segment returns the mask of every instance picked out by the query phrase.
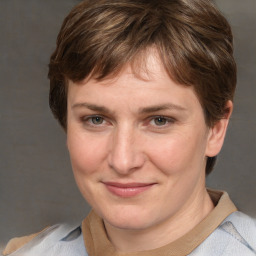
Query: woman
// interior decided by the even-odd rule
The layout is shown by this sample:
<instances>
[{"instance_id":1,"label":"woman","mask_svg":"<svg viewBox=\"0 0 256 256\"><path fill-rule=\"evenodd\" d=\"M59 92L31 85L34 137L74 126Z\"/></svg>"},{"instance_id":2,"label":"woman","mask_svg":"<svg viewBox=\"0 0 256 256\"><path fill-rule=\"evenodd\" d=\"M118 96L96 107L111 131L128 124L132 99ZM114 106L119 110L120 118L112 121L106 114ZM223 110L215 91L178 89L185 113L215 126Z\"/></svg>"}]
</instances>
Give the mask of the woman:
<instances>
[{"instance_id":1,"label":"woman","mask_svg":"<svg viewBox=\"0 0 256 256\"><path fill-rule=\"evenodd\" d=\"M256 251L255 237L256 233L254 220L238 211L225 192L205 190L205 176L212 171L216 158L222 147L233 105L233 99L236 82L236 67L233 57L232 34L229 24L216 8L210 0L163 0L159 1L147 0L100 0L98 1L84 1L74 8L64 21L58 37L56 49L52 55L49 66L50 92L50 106L55 116L67 133L67 143L75 179L82 194L93 209L80 226L57 225L31 236L14 240L7 245L4 255L137 255L255 255Z\"/></svg>"}]
</instances>

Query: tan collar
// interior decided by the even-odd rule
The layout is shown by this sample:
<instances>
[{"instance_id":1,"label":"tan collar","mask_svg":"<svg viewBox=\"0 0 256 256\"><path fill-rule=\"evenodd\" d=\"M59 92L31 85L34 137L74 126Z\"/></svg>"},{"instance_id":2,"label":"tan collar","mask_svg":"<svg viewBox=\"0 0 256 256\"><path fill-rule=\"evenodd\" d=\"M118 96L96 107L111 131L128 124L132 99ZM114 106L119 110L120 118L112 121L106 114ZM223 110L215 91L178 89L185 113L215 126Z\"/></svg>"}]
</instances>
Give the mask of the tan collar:
<instances>
[{"instance_id":1,"label":"tan collar","mask_svg":"<svg viewBox=\"0 0 256 256\"><path fill-rule=\"evenodd\" d=\"M133 253L121 253L117 252L112 244L109 240L106 233L102 219L96 215L93 210L84 220L82 224L82 230L87 251L90 256L151 256L155 255L176 256L183 256L189 254L207 238L221 223L228 215L237 210L226 192L217 191L208 189L208 192L214 204L216 205L213 211L195 227L185 235L173 242L162 247L152 250Z\"/></svg>"}]
</instances>

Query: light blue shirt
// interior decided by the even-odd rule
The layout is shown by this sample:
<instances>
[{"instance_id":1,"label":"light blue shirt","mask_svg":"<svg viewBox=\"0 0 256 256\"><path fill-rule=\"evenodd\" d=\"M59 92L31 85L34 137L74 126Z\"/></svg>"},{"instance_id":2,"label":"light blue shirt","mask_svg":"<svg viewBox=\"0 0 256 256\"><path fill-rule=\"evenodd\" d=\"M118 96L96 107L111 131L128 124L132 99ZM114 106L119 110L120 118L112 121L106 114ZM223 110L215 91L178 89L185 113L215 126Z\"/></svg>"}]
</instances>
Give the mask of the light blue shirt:
<instances>
[{"instance_id":1,"label":"light blue shirt","mask_svg":"<svg viewBox=\"0 0 256 256\"><path fill-rule=\"evenodd\" d=\"M234 212L226 218L218 228L191 253L188 256L256 256L256 221L248 216L240 212ZM56 225L49 228L41 233L31 241L15 252L9 255L12 256L88 256L84 243L83 235L80 226L72 226L61 224L63 225ZM103 254L98 256L104 256Z\"/></svg>"}]
</instances>

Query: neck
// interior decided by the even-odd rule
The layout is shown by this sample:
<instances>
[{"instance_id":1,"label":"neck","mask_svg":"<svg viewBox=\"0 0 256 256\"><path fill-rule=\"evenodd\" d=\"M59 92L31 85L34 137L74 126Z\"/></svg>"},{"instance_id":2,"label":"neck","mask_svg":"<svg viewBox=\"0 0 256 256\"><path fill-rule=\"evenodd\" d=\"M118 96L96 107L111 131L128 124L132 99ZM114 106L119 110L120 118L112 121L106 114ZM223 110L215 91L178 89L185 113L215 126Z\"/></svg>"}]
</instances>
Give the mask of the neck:
<instances>
[{"instance_id":1,"label":"neck","mask_svg":"<svg viewBox=\"0 0 256 256\"><path fill-rule=\"evenodd\" d=\"M213 210L214 206L205 188L200 191L195 191L191 196L187 203L179 212L162 222L152 227L146 229L138 230L133 230L116 228L105 222L105 226L108 236L110 240L118 251L127 253L131 252L135 252L155 249L163 246L175 241L187 233L191 230L200 222Z\"/></svg>"}]
</instances>

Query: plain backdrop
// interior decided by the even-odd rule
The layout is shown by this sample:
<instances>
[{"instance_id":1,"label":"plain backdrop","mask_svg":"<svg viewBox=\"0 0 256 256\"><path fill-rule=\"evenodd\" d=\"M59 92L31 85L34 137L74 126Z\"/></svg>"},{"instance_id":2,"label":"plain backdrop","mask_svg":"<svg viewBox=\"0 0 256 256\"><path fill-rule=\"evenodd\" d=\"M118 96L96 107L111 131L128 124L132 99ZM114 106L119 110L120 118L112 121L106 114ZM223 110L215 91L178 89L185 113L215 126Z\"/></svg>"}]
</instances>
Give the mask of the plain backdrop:
<instances>
[{"instance_id":1,"label":"plain backdrop","mask_svg":"<svg viewBox=\"0 0 256 256\"><path fill-rule=\"evenodd\" d=\"M0 0L0 147L0 248L12 237L33 233L48 225L62 222L81 221L89 211L89 207L79 193L74 182L65 143L65 134L51 115L48 105L48 93L49 83L47 79L47 68L49 57L55 46L56 37L63 19L74 4L80 2L73 0ZM218 0L218 5L232 25L235 39L235 55L238 66L238 80L234 111L226 140L215 170L207 179L208 186L228 191L232 199L240 209L246 213L256 217L256 179L255 170L256 146L256 0Z\"/></svg>"}]
</instances>

